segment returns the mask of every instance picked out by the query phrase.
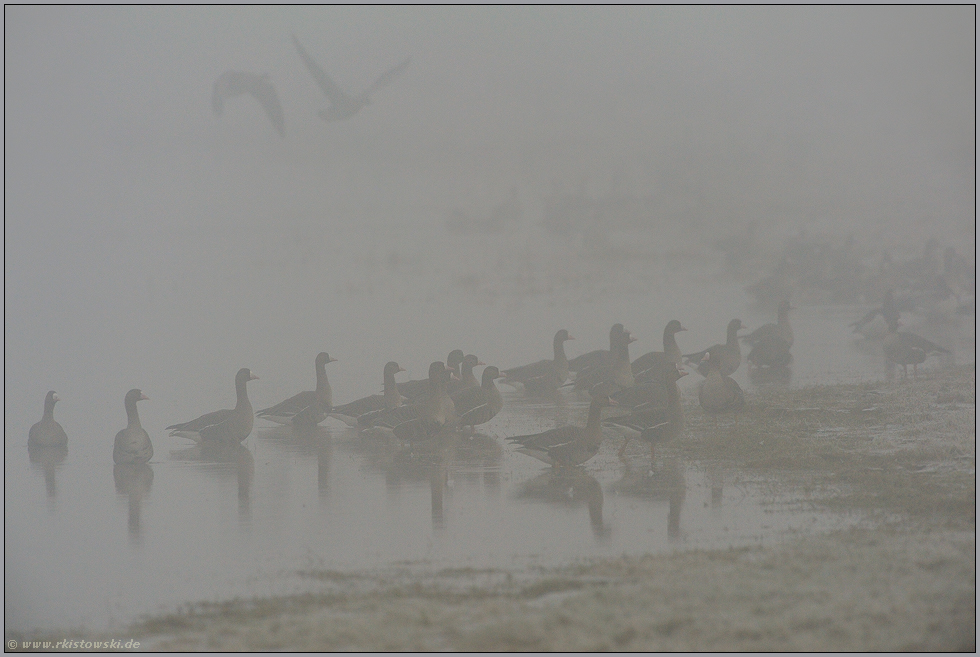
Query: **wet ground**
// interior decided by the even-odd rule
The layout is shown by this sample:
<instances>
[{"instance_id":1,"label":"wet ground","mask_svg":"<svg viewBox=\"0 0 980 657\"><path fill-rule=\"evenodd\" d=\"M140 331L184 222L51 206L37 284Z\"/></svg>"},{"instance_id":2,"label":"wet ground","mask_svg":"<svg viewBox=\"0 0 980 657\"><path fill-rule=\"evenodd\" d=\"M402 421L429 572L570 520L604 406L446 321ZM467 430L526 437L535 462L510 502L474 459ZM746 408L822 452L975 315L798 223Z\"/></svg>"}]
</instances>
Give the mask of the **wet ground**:
<instances>
[{"instance_id":1,"label":"wet ground","mask_svg":"<svg viewBox=\"0 0 980 657\"><path fill-rule=\"evenodd\" d=\"M741 367L735 376L747 393L749 407L737 427L707 423L696 403L697 374L681 379L689 429L652 464L643 445L633 443L624 461L615 455L623 439L610 429L599 455L574 474L556 479L540 462L515 452L504 438L585 420L587 401L570 392L549 400L530 399L504 386L505 409L474 436L457 436L429 452L412 453L328 419L316 433L303 435L259 421L243 446L211 454L164 433L162 427L232 403L231 374L244 364L263 377L248 388L254 407L263 408L312 385L312 355L324 348L339 360L327 369L337 403L378 391L382 363L396 357L415 379L456 346L504 368L549 356L553 331L566 326L578 339L567 344L570 356L606 345L609 324L621 320L638 338L631 355L660 349L663 325L675 316L689 328L677 338L684 352L722 341L727 320L738 316L752 328L775 318L753 310L739 283L719 281L715 269L698 266L696 254L653 252L623 267L571 243L537 251L544 263L502 262L485 255L506 245L427 244L416 235L394 232L376 249L337 249L242 267L244 289L233 288L214 324L176 321L171 314L207 308L222 282L201 290L176 277L132 314L119 313L113 322L80 324L77 340L97 335L98 349L72 349L69 344L8 356L5 459L6 621L7 632L122 629L146 615L166 617L184 604L258 598L289 607L298 595L338 595L355 606L394 587L437 586L436 598L462 587L517 586L518 595L552 577L569 578L569 563L630 564L736 549L770 556L799 540L879 530L885 522L922 514L923 497L895 494L909 486L893 469L912 476L941 475L948 494L931 492L924 500L957 519L944 532L971 532L976 511L958 476L973 480L975 459L972 369L975 351L972 316L945 325L913 324L910 328L955 349L952 358L930 360L918 382L904 382L886 369L879 345L856 339L847 327L866 307L804 306L794 312L794 364L774 381L758 380ZM149 466L113 469L110 438L123 426L122 393L136 384L152 398L139 409L157 451ZM69 453L27 456L27 428L38 419L43 391L26 390L42 371L62 398L55 412L69 435ZM393 643L384 647L597 647L606 643L553 644L554 632L513 643ZM164 646L202 647L181 633L192 621L142 626ZM320 279L288 285L323 267L332 268L327 304L304 304ZM323 647L378 647L365 636L317 644ZM880 475L884 492L869 492L860 482ZM561 263L571 253L583 259L564 276ZM929 547L942 551L960 540L957 533ZM701 643L688 646L768 646L788 644ZM610 646L642 648L660 644L627 640ZM927 445L904 462L894 454ZM935 449L954 434L956 451ZM933 389L950 371L949 392ZM684 568L714 568L712 557ZM234 626L241 610L232 607L225 619ZM575 591L586 587L588 576L575 575ZM230 646L262 647L264 639Z\"/></svg>"}]
</instances>

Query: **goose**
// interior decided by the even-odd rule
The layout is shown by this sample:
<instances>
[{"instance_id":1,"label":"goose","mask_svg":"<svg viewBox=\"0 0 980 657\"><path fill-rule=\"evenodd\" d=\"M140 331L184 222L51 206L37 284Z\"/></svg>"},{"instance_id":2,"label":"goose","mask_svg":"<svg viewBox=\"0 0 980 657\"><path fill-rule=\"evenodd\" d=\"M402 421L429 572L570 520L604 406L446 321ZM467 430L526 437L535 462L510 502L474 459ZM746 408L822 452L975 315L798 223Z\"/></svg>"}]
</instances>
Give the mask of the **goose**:
<instances>
[{"instance_id":1,"label":"goose","mask_svg":"<svg viewBox=\"0 0 980 657\"><path fill-rule=\"evenodd\" d=\"M599 364L579 371L573 384L576 390L593 389L596 385L603 384L610 389L629 388L636 384L633 376L629 356L628 345L637 339L619 323L613 327L610 334L611 346L608 359L600 359Z\"/></svg>"},{"instance_id":2,"label":"goose","mask_svg":"<svg viewBox=\"0 0 980 657\"><path fill-rule=\"evenodd\" d=\"M744 407L745 402L743 393L737 382L722 372L720 359L709 350L705 355L702 362L708 370L705 380L701 383L699 393L699 403L703 410L714 417L717 423L717 415L728 413L736 413Z\"/></svg>"},{"instance_id":3,"label":"goose","mask_svg":"<svg viewBox=\"0 0 980 657\"><path fill-rule=\"evenodd\" d=\"M326 352L320 352L315 358L316 387L315 391L303 391L274 406L259 411L255 414L261 418L281 424L290 424L309 427L317 425L328 416L332 408L332 391L326 373L325 364L338 361Z\"/></svg>"},{"instance_id":4,"label":"goose","mask_svg":"<svg viewBox=\"0 0 980 657\"><path fill-rule=\"evenodd\" d=\"M682 365L682 355L676 341L676 332L687 331L677 319L669 321L663 333L663 340L664 352L649 352L639 357L631 363L631 369L635 379L638 381L662 380L662 375L672 369L670 365Z\"/></svg>"},{"instance_id":5,"label":"goose","mask_svg":"<svg viewBox=\"0 0 980 657\"><path fill-rule=\"evenodd\" d=\"M704 357L707 353L711 352L723 376L729 376L737 370L741 362L741 352L737 334L738 330L746 328L739 319L733 319L728 323L726 344L718 344L696 353L684 355L683 358L697 367L697 371L703 376L707 376L708 369L707 362Z\"/></svg>"},{"instance_id":6,"label":"goose","mask_svg":"<svg viewBox=\"0 0 980 657\"><path fill-rule=\"evenodd\" d=\"M517 383L522 383L527 391L540 391L555 390L567 381L569 369L569 362L565 354L564 347L564 342L575 339L565 329L560 329L555 335L553 341L554 358L550 360L542 360L526 365L508 369L503 371L505 377L502 383L513 385Z\"/></svg>"},{"instance_id":7,"label":"goose","mask_svg":"<svg viewBox=\"0 0 980 657\"><path fill-rule=\"evenodd\" d=\"M900 323L896 318L889 322L889 331L882 344L883 350L888 361L903 367L903 374L907 378L907 368L909 364L913 365L913 375L917 377L917 365L924 362L928 356L936 354L950 354L950 351L917 335L906 332L898 332L898 327Z\"/></svg>"},{"instance_id":8,"label":"goose","mask_svg":"<svg viewBox=\"0 0 980 657\"><path fill-rule=\"evenodd\" d=\"M446 391L452 396L456 392L466 389L479 387L481 383L476 378L472 370L478 366L487 365L478 359L478 357L472 354L467 354L460 364L461 372L459 376L459 380L450 380Z\"/></svg>"},{"instance_id":9,"label":"goose","mask_svg":"<svg viewBox=\"0 0 980 657\"><path fill-rule=\"evenodd\" d=\"M412 380L397 384L397 390L404 397L408 399L410 405L416 403L428 395L430 391L430 379ZM460 378L460 366L464 358L463 350L455 349L448 354L446 362L446 369L451 370L453 376L458 379Z\"/></svg>"},{"instance_id":10,"label":"goose","mask_svg":"<svg viewBox=\"0 0 980 657\"><path fill-rule=\"evenodd\" d=\"M584 370L596 367L607 362L610 358L617 335L621 334L625 330L622 324L616 323L610 330L609 338L610 346L610 350L594 350L578 356L568 361L569 370L577 373Z\"/></svg>"},{"instance_id":11,"label":"goose","mask_svg":"<svg viewBox=\"0 0 980 657\"><path fill-rule=\"evenodd\" d=\"M650 444L651 463L654 457L655 444L677 437L682 432L684 423L683 410L677 381L688 373L680 369L675 365L672 369L661 372L662 379L658 384L666 393L666 404L657 406L647 405L634 409L629 415L612 417L602 422L606 426L617 426L639 434L640 439ZM625 440L619 451L620 458L624 453L631 439L631 434L624 431Z\"/></svg>"},{"instance_id":12,"label":"goose","mask_svg":"<svg viewBox=\"0 0 980 657\"><path fill-rule=\"evenodd\" d=\"M321 119L328 121L343 120L353 116L369 103L371 94L394 81L408 66L410 62L410 57L381 74L370 87L356 96L352 96L341 90L324 70L316 63L302 46L297 37L293 33L292 40L308 70L331 104L329 108L317 112Z\"/></svg>"},{"instance_id":13,"label":"goose","mask_svg":"<svg viewBox=\"0 0 980 657\"><path fill-rule=\"evenodd\" d=\"M454 403L447 393L446 388L452 372L444 363L437 361L430 364L429 371L429 393L416 404L396 408L383 412L371 420L371 426L390 429L395 436L401 440L414 441L436 436L443 428L455 428L457 420L457 416Z\"/></svg>"},{"instance_id":14,"label":"goose","mask_svg":"<svg viewBox=\"0 0 980 657\"><path fill-rule=\"evenodd\" d=\"M370 426L370 415L401 406L404 398L397 392L397 385L394 378L397 373L407 371L396 362L392 361L385 364L383 372L383 395L371 395L334 408L330 414L330 416L341 420L350 426Z\"/></svg>"},{"instance_id":15,"label":"goose","mask_svg":"<svg viewBox=\"0 0 980 657\"><path fill-rule=\"evenodd\" d=\"M212 100L212 108L215 116L222 116L225 99L235 97L246 93L250 94L259 102L281 138L285 137L285 130L283 110L276 92L267 74L260 74L229 70L219 76L213 85Z\"/></svg>"},{"instance_id":16,"label":"goose","mask_svg":"<svg viewBox=\"0 0 980 657\"><path fill-rule=\"evenodd\" d=\"M742 340L752 346L747 357L749 363L758 367L783 367L788 365L792 360L790 349L793 343L793 332L788 319L789 311L795 309L787 299L780 303L777 313L777 323L763 325L748 335L742 337Z\"/></svg>"},{"instance_id":17,"label":"goose","mask_svg":"<svg viewBox=\"0 0 980 657\"><path fill-rule=\"evenodd\" d=\"M503 398L494 383L495 379L503 377L496 366L487 366L482 373L482 382L480 386L462 389L450 395L458 417L457 424L461 427L471 427L488 422L503 408Z\"/></svg>"},{"instance_id":18,"label":"goose","mask_svg":"<svg viewBox=\"0 0 980 657\"><path fill-rule=\"evenodd\" d=\"M113 460L115 464L144 464L150 461L153 455L153 447L149 435L141 425L136 402L150 399L139 389L132 389L124 396L124 404L128 421L127 427L119 431L115 436L113 454Z\"/></svg>"},{"instance_id":19,"label":"goose","mask_svg":"<svg viewBox=\"0 0 980 657\"><path fill-rule=\"evenodd\" d=\"M170 436L178 436L188 438L196 442L219 441L231 444L242 442L247 438L253 428L253 411L247 396L246 382L260 378L247 368L241 368L237 373L235 379L237 403L234 409L224 409L212 412L190 421L165 427Z\"/></svg>"},{"instance_id":20,"label":"goose","mask_svg":"<svg viewBox=\"0 0 980 657\"><path fill-rule=\"evenodd\" d=\"M596 455L602 440L601 419L601 412L603 408L616 405L615 401L598 389L594 389L591 394L592 398L585 427L569 425L530 435L516 436L509 439L510 444L521 445L516 451L550 464L557 469L583 464Z\"/></svg>"},{"instance_id":21,"label":"goose","mask_svg":"<svg viewBox=\"0 0 980 657\"><path fill-rule=\"evenodd\" d=\"M67 443L67 435L62 427L53 417L54 406L60 399L53 389L45 395L42 419L30 427L28 445L29 449L45 447L65 447Z\"/></svg>"}]
</instances>

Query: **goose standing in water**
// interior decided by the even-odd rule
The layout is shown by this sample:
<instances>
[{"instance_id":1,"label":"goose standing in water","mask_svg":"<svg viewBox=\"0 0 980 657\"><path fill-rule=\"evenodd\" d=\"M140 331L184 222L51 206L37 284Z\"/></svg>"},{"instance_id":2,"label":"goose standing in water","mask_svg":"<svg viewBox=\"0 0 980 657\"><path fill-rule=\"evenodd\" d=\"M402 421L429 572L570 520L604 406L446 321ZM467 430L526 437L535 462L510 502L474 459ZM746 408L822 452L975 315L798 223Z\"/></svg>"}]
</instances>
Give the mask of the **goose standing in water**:
<instances>
[{"instance_id":1,"label":"goose standing in water","mask_svg":"<svg viewBox=\"0 0 980 657\"><path fill-rule=\"evenodd\" d=\"M247 438L253 428L253 410L247 395L246 385L248 381L259 379L247 368L241 368L237 373L235 378L237 402L235 409L223 409L206 414L192 421L168 426L169 435L185 437L200 443L211 441L218 441L231 444L240 443Z\"/></svg>"},{"instance_id":2,"label":"goose standing in water","mask_svg":"<svg viewBox=\"0 0 980 657\"><path fill-rule=\"evenodd\" d=\"M503 371L505 378L502 383L513 385L517 383L522 383L528 392L537 392L554 391L566 382L569 371L569 363L564 350L564 342L574 339L565 328L555 333L553 341L553 348L554 356L553 360L541 360L531 364L508 369Z\"/></svg>"},{"instance_id":3,"label":"goose standing in water","mask_svg":"<svg viewBox=\"0 0 980 657\"><path fill-rule=\"evenodd\" d=\"M629 344L637 339L620 324L615 324L610 333L610 347L609 356L604 358L600 355L598 364L579 371L573 384L576 390L591 390L597 385L602 384L609 390L632 387L635 383L629 357Z\"/></svg>"},{"instance_id":4,"label":"goose standing in water","mask_svg":"<svg viewBox=\"0 0 980 657\"><path fill-rule=\"evenodd\" d=\"M49 391L45 397L42 419L30 427L28 445L29 449L53 447L67 447L67 435L62 427L53 417L54 406L60 399L54 391Z\"/></svg>"},{"instance_id":5,"label":"goose standing in water","mask_svg":"<svg viewBox=\"0 0 980 657\"><path fill-rule=\"evenodd\" d=\"M665 373L669 373L672 368L671 365L680 366L682 362L682 355L676 340L676 332L687 331L677 319L670 321L665 328L663 336L664 352L649 352L639 357L631 363L631 369L635 379L639 382L651 381L655 380L660 381Z\"/></svg>"},{"instance_id":6,"label":"goose standing in water","mask_svg":"<svg viewBox=\"0 0 980 657\"><path fill-rule=\"evenodd\" d=\"M267 74L259 74L236 71L227 71L218 77L213 85L212 102L212 109L216 116L222 116L225 99L235 97L247 93L252 95L261 105L280 137L285 137L285 130L283 110L276 92Z\"/></svg>"},{"instance_id":7,"label":"goose standing in water","mask_svg":"<svg viewBox=\"0 0 980 657\"><path fill-rule=\"evenodd\" d=\"M352 117L364 107L370 103L370 95L391 83L407 68L410 62L410 57L381 74L370 87L356 96L352 96L341 90L330 77L311 57L299 42L296 36L292 34L292 40L308 70L331 104L329 108L318 112L318 116L327 121L342 120Z\"/></svg>"},{"instance_id":8,"label":"goose standing in water","mask_svg":"<svg viewBox=\"0 0 980 657\"><path fill-rule=\"evenodd\" d=\"M414 441L436 436L444 428L456 428L457 416L454 403L445 390L453 373L443 362L437 361L430 364L428 381L429 393L417 403L409 406L403 406L382 412L371 420L371 426L390 429L395 436L401 440Z\"/></svg>"},{"instance_id":9,"label":"goose standing in water","mask_svg":"<svg viewBox=\"0 0 980 657\"><path fill-rule=\"evenodd\" d=\"M150 399L138 389L132 389L125 395L124 404L128 421L127 427L116 434L114 443L113 458L115 464L144 464L150 461L153 455L153 447L148 434L141 425L136 402Z\"/></svg>"},{"instance_id":10,"label":"goose standing in water","mask_svg":"<svg viewBox=\"0 0 980 657\"><path fill-rule=\"evenodd\" d=\"M513 437L509 439L510 443L520 445L517 451L547 463L558 469L583 464L597 454L602 440L601 413L603 408L618 404L607 395L600 391L602 386L590 392L592 398L585 427L568 425L536 434Z\"/></svg>"},{"instance_id":11,"label":"goose standing in water","mask_svg":"<svg viewBox=\"0 0 980 657\"><path fill-rule=\"evenodd\" d=\"M480 386L462 389L450 395L458 417L457 425L461 427L471 427L488 422L502 409L503 399L499 391L494 384L494 380L503 376L495 366L487 366L482 373L482 382Z\"/></svg>"},{"instance_id":12,"label":"goose standing in water","mask_svg":"<svg viewBox=\"0 0 980 657\"><path fill-rule=\"evenodd\" d=\"M397 362L391 361L385 365L383 372L383 395L371 395L334 408L330 415L344 422L352 427L358 426L365 427L370 426L370 419L372 415L401 406L403 398L398 391L394 376L398 373L406 370L400 367Z\"/></svg>"},{"instance_id":13,"label":"goose standing in water","mask_svg":"<svg viewBox=\"0 0 980 657\"><path fill-rule=\"evenodd\" d=\"M332 410L332 391L326 374L325 365L338 360L329 356L327 352L320 352L315 359L316 387L315 391L306 391L299 393L272 407L261 410L256 413L258 417L282 424L292 424L296 426L312 427L323 421Z\"/></svg>"},{"instance_id":14,"label":"goose standing in water","mask_svg":"<svg viewBox=\"0 0 980 657\"><path fill-rule=\"evenodd\" d=\"M661 406L651 406L643 405L634 409L631 415L612 417L602 423L607 426L616 426L639 434L639 438L650 445L651 462L653 464L655 445L678 436L683 430L684 424L683 407L680 400L680 394L677 381L688 374L675 365L669 370L665 370L660 373L662 379L659 383L666 395L666 404ZM630 433L624 431L625 440L619 452L621 458L632 437Z\"/></svg>"}]
</instances>

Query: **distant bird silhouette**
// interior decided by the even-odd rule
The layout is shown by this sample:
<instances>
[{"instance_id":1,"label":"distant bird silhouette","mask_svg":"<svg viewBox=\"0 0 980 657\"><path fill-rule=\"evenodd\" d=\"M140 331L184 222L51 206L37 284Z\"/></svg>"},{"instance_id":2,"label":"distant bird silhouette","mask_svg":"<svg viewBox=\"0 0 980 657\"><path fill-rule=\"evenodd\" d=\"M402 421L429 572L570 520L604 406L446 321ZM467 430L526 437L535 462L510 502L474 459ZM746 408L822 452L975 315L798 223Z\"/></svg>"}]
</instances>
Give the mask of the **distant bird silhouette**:
<instances>
[{"instance_id":1,"label":"distant bird silhouette","mask_svg":"<svg viewBox=\"0 0 980 657\"><path fill-rule=\"evenodd\" d=\"M330 77L310 56L302 46L295 35L292 35L293 42L313 78L331 103L331 107L318 112L318 116L327 121L343 120L351 117L369 103L371 94L394 81L408 66L410 62L410 57L385 72L367 89L356 96L352 96L341 90Z\"/></svg>"},{"instance_id":2,"label":"distant bird silhouette","mask_svg":"<svg viewBox=\"0 0 980 657\"><path fill-rule=\"evenodd\" d=\"M213 86L212 101L213 112L217 116L222 116L225 99L249 93L259 102L281 138L285 136L285 127L283 110L274 87L268 78L268 74L260 74L236 71L227 71L218 77Z\"/></svg>"}]
</instances>

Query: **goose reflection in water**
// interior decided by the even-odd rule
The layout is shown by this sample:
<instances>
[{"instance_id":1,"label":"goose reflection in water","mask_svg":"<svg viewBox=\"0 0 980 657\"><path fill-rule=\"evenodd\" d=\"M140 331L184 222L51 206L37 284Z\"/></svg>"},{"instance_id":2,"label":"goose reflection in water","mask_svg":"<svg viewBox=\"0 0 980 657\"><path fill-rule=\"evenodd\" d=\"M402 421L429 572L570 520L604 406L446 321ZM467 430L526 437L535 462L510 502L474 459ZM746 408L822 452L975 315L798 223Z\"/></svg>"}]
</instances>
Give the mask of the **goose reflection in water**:
<instances>
[{"instance_id":1,"label":"goose reflection in water","mask_svg":"<svg viewBox=\"0 0 980 657\"><path fill-rule=\"evenodd\" d=\"M131 541L138 546L142 543L142 533L141 512L143 501L149 494L153 483L154 475L152 468L146 463L118 463L113 466L113 478L117 494L128 496L128 530Z\"/></svg>"},{"instance_id":2,"label":"goose reflection in water","mask_svg":"<svg viewBox=\"0 0 980 657\"><path fill-rule=\"evenodd\" d=\"M609 489L617 494L655 501L667 500L669 505L667 531L668 535L671 539L682 537L680 525L680 516L686 494L686 484L682 468L677 458L664 459L662 468L652 470L645 468L633 469L627 463L620 480L610 485Z\"/></svg>"},{"instance_id":3,"label":"goose reflection in water","mask_svg":"<svg viewBox=\"0 0 980 657\"><path fill-rule=\"evenodd\" d=\"M39 469L43 474L48 498L52 501L56 498L57 493L56 478L56 473L67 457L68 449L66 445L48 446L39 446L28 443L29 460L33 467Z\"/></svg>"},{"instance_id":4,"label":"goose reflection in water","mask_svg":"<svg viewBox=\"0 0 980 657\"><path fill-rule=\"evenodd\" d=\"M516 497L522 500L537 500L561 506L578 507L584 503L587 507L591 529L595 537L601 539L611 536L611 528L603 520L602 513L604 501L603 492L599 481L579 468L570 468L558 472L548 471L526 482L519 488Z\"/></svg>"},{"instance_id":5,"label":"goose reflection in water","mask_svg":"<svg viewBox=\"0 0 980 657\"><path fill-rule=\"evenodd\" d=\"M202 471L211 473L222 479L226 477L233 467L237 479L239 519L247 524L251 521L251 506L250 491L255 469L254 458L251 452L244 444L217 440L209 440L171 453L171 460L200 463Z\"/></svg>"}]
</instances>

